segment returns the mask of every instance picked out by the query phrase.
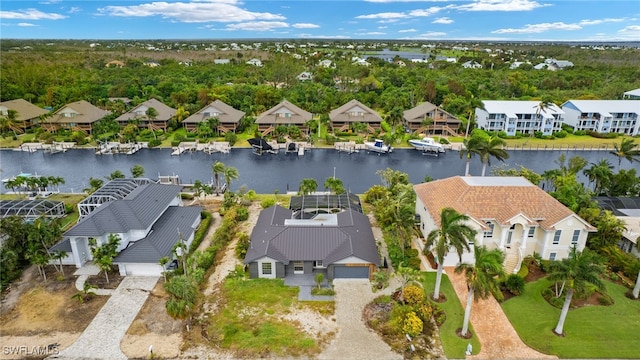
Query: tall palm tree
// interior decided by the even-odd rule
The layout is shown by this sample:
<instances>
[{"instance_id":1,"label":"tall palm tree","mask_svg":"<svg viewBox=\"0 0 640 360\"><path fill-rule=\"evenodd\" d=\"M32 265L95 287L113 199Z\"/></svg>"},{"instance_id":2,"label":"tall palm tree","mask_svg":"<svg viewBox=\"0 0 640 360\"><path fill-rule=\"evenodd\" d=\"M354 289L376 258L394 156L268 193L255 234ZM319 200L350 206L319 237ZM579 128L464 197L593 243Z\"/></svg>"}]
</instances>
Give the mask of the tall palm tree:
<instances>
[{"instance_id":1,"label":"tall palm tree","mask_svg":"<svg viewBox=\"0 0 640 360\"><path fill-rule=\"evenodd\" d=\"M455 249L461 262L461 257L464 250L470 251L469 242L473 241L477 232L465 223L470 219L467 215L461 214L452 208L442 208L440 216L440 227L431 231L427 236L424 250L425 254L431 251L435 250L435 254L439 263L438 265L436 281L433 299L439 299L440 286L443 269L443 262L451 247Z\"/></svg>"},{"instance_id":2,"label":"tall palm tree","mask_svg":"<svg viewBox=\"0 0 640 360\"><path fill-rule=\"evenodd\" d=\"M611 179L613 175L613 171L614 166L606 159L602 159L597 163L591 163L591 167L583 170L583 174L588 178L590 182L594 183L594 191L595 195L601 195L607 189Z\"/></svg>"},{"instance_id":3,"label":"tall palm tree","mask_svg":"<svg viewBox=\"0 0 640 360\"><path fill-rule=\"evenodd\" d=\"M16 137L18 132L22 133L23 131L20 125L24 122L18 118L18 112L12 109L8 109L6 114L0 117L0 129L2 132L11 130Z\"/></svg>"},{"instance_id":4,"label":"tall palm tree","mask_svg":"<svg viewBox=\"0 0 640 360\"><path fill-rule=\"evenodd\" d=\"M333 194L338 195L339 195L345 192L344 186L342 180L338 178L332 177L330 177L325 180L324 185L325 189L329 189Z\"/></svg>"},{"instance_id":5,"label":"tall palm tree","mask_svg":"<svg viewBox=\"0 0 640 360\"><path fill-rule=\"evenodd\" d=\"M554 103L549 99L545 99L547 98L541 100L538 104L533 107L536 108L535 116L535 120L537 120L540 118L540 114L550 109ZM534 136L535 132L531 132L529 136Z\"/></svg>"},{"instance_id":6,"label":"tall palm tree","mask_svg":"<svg viewBox=\"0 0 640 360\"><path fill-rule=\"evenodd\" d=\"M174 118L179 125L183 122L182 121L190 115L189 111L184 108L184 106L180 106L177 110L174 116Z\"/></svg>"},{"instance_id":7,"label":"tall palm tree","mask_svg":"<svg viewBox=\"0 0 640 360\"><path fill-rule=\"evenodd\" d=\"M461 334L465 337L467 334L469 321L471 312L472 300L486 299L495 291L499 290L499 278L504 272L503 266L504 256L501 250L497 249L489 250L484 246L478 247L474 245L474 254L475 262L473 265L465 263L460 264L455 268L455 273L464 273L468 288L468 294Z\"/></svg>"},{"instance_id":8,"label":"tall palm tree","mask_svg":"<svg viewBox=\"0 0 640 360\"><path fill-rule=\"evenodd\" d=\"M230 191L231 187L231 181L239 178L239 173L236 167L226 167L223 174L224 174L226 185L226 190Z\"/></svg>"},{"instance_id":9,"label":"tall palm tree","mask_svg":"<svg viewBox=\"0 0 640 360\"><path fill-rule=\"evenodd\" d=\"M550 272L548 279L552 281L563 282L564 286L567 290L563 306L560 317L554 332L559 335L563 334L563 327L574 293L582 294L592 285L601 290L605 287L604 283L600 277L604 270L602 264L602 260L597 254L586 249L580 253L575 246L570 251L569 257L559 261L555 261L550 264Z\"/></svg>"},{"instance_id":10,"label":"tall palm tree","mask_svg":"<svg viewBox=\"0 0 640 360\"><path fill-rule=\"evenodd\" d=\"M301 182L299 186L299 194L306 195L308 195L316 191L318 186L316 180L312 178L306 178L301 180Z\"/></svg>"},{"instance_id":11,"label":"tall palm tree","mask_svg":"<svg viewBox=\"0 0 640 360\"><path fill-rule=\"evenodd\" d=\"M635 143L634 138L628 138L626 139L622 139L620 145L614 143L614 150L610 151L610 153L617 156L619 164L618 169L620 168L622 159L624 158L631 162L635 161L640 162L640 148L638 148L639 144Z\"/></svg>"},{"instance_id":12,"label":"tall palm tree","mask_svg":"<svg viewBox=\"0 0 640 360\"><path fill-rule=\"evenodd\" d=\"M393 211L390 211L391 218L391 222L388 228L391 234L397 239L399 247L402 249L402 257L404 261L404 252L407 242L410 242L414 234L417 235L418 231L415 226L415 212L416 194L411 185L398 185L399 190L396 196L390 197L391 202L387 207Z\"/></svg>"},{"instance_id":13,"label":"tall palm tree","mask_svg":"<svg viewBox=\"0 0 640 360\"><path fill-rule=\"evenodd\" d=\"M504 140L498 137L491 137L488 139L482 139L479 147L478 152L482 165L482 170L481 175L485 176L487 166L491 166L490 162L491 156L503 162L510 157L507 151L502 148L507 144Z\"/></svg>"},{"instance_id":14,"label":"tall palm tree","mask_svg":"<svg viewBox=\"0 0 640 360\"><path fill-rule=\"evenodd\" d=\"M224 173L226 167L225 164L219 161L216 161L212 166L212 171L214 175L215 187L215 191L216 195L219 195L220 191L219 180L219 175Z\"/></svg>"},{"instance_id":15,"label":"tall palm tree","mask_svg":"<svg viewBox=\"0 0 640 360\"><path fill-rule=\"evenodd\" d=\"M463 140L463 147L460 151L460 159L465 158L466 163L465 170L465 176L469 176L469 169L471 160L474 155L480 155L480 151L482 143L482 139L476 136L472 136L471 138Z\"/></svg>"}]
</instances>

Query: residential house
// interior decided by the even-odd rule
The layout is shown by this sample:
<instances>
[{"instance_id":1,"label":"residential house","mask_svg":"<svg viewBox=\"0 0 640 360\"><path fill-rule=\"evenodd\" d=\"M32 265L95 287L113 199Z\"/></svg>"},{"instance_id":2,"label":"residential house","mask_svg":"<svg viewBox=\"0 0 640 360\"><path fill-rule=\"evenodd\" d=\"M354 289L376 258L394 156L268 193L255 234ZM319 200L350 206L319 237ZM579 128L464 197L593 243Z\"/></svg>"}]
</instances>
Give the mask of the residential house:
<instances>
[{"instance_id":1,"label":"residential house","mask_svg":"<svg viewBox=\"0 0 640 360\"><path fill-rule=\"evenodd\" d=\"M16 117L15 132L23 133L28 129L39 123L39 119L49 113L49 111L32 104L24 99L15 99L2 102L0 102L0 116L4 117L8 115L9 110L14 110L16 113Z\"/></svg>"},{"instance_id":2,"label":"residential house","mask_svg":"<svg viewBox=\"0 0 640 360\"><path fill-rule=\"evenodd\" d=\"M630 100L640 100L640 88L638 89L633 90L625 92L624 91L623 98L623 99Z\"/></svg>"},{"instance_id":3,"label":"residential house","mask_svg":"<svg viewBox=\"0 0 640 360\"><path fill-rule=\"evenodd\" d=\"M616 133L634 136L640 134L640 101L632 100L569 100L562 104L562 109L565 113L565 123L571 126L576 130L588 130L600 133Z\"/></svg>"},{"instance_id":4,"label":"residential house","mask_svg":"<svg viewBox=\"0 0 640 360\"><path fill-rule=\"evenodd\" d=\"M103 110L83 100L75 102L71 103L65 105L54 113L52 117L43 120L42 125L47 131L55 131L62 129L78 130L90 134L92 131L93 124L108 115L111 111Z\"/></svg>"},{"instance_id":5,"label":"residential house","mask_svg":"<svg viewBox=\"0 0 640 360\"><path fill-rule=\"evenodd\" d=\"M244 116L245 112L236 109L219 100L216 100L185 119L182 122L187 131L193 132L197 131L198 125L210 118L218 118L218 131L225 133L230 131L235 132L239 125L241 120Z\"/></svg>"},{"instance_id":6,"label":"residential house","mask_svg":"<svg viewBox=\"0 0 640 360\"><path fill-rule=\"evenodd\" d=\"M265 135L273 131L277 127L282 125L287 126L298 126L302 132L308 132L308 128L307 124L312 118L312 114L302 109L286 100L284 100L270 109L260 114L256 120L256 124L258 124L258 129Z\"/></svg>"},{"instance_id":7,"label":"residential house","mask_svg":"<svg viewBox=\"0 0 640 360\"><path fill-rule=\"evenodd\" d=\"M331 60L325 59L320 61L319 60L318 66L328 68L335 68L335 62L334 64Z\"/></svg>"},{"instance_id":8,"label":"residential house","mask_svg":"<svg viewBox=\"0 0 640 360\"><path fill-rule=\"evenodd\" d=\"M613 197L601 196L593 198L598 202L599 207L603 210L608 210L615 216L624 223L625 229L621 239L617 245L623 251L640 258L640 249L637 242L640 241L640 197Z\"/></svg>"},{"instance_id":9,"label":"residential house","mask_svg":"<svg viewBox=\"0 0 640 360\"><path fill-rule=\"evenodd\" d=\"M568 68L573 67L574 65L571 61L563 60L558 60L551 58L547 59L545 59L545 61L534 66L534 69L539 70L546 69L552 71L562 70Z\"/></svg>"},{"instance_id":10,"label":"residential house","mask_svg":"<svg viewBox=\"0 0 640 360\"><path fill-rule=\"evenodd\" d=\"M108 242L110 235L117 235L120 239L114 264L118 266L121 275L160 276L169 264L164 268L158 263L162 257L175 258L173 250L178 242L182 240L187 250L193 240L195 232L201 221L202 207L183 206L180 194L182 187L178 185L167 185L145 182L140 182L131 188L132 179L117 179L109 182L95 193L95 201L104 200L109 193L113 195L111 199L95 206L89 214L81 218L77 224L63 234L63 240L52 247L50 251L62 250L68 253L62 264L73 265L79 268L93 259L90 248L90 239L94 239L99 246Z\"/></svg>"},{"instance_id":11,"label":"residential house","mask_svg":"<svg viewBox=\"0 0 640 360\"><path fill-rule=\"evenodd\" d=\"M244 262L249 268L251 278L282 278L290 276L314 274L319 272L324 274L328 279L341 278L371 278L380 263L376 242L368 217L362 213L359 198L354 195L317 195L298 197L292 197L290 209L275 205L261 211L256 224L251 233L250 243Z\"/></svg>"},{"instance_id":12,"label":"residential house","mask_svg":"<svg viewBox=\"0 0 640 360\"><path fill-rule=\"evenodd\" d=\"M134 107L117 118L116 119L120 126L124 127L133 121L137 123L139 127L143 127L152 130L160 130L167 131L169 121L175 116L177 110L168 106L156 99L152 98ZM156 109L157 114L156 116L150 117L147 113L150 108Z\"/></svg>"},{"instance_id":13,"label":"residential house","mask_svg":"<svg viewBox=\"0 0 640 360\"><path fill-rule=\"evenodd\" d=\"M473 60L471 60L462 64L462 67L468 69L481 69L483 68L482 64L479 63Z\"/></svg>"},{"instance_id":14,"label":"residential house","mask_svg":"<svg viewBox=\"0 0 640 360\"><path fill-rule=\"evenodd\" d=\"M263 65L262 61L261 60L256 58L252 58L252 59L246 62L246 64L252 65L258 67L262 67Z\"/></svg>"},{"instance_id":15,"label":"residential house","mask_svg":"<svg viewBox=\"0 0 640 360\"><path fill-rule=\"evenodd\" d=\"M541 108L541 101L513 101L491 100L482 100L483 108L475 108L475 119L478 127L484 130L497 132L503 131L510 136L515 136L517 132L533 135L535 131L540 131L544 135L551 135L555 132L561 130L561 126L564 120L564 111L554 104L550 104L547 108Z\"/></svg>"},{"instance_id":16,"label":"residential house","mask_svg":"<svg viewBox=\"0 0 640 360\"><path fill-rule=\"evenodd\" d=\"M121 68L125 67L125 63L119 60L114 60L107 62L105 65L105 67L110 68Z\"/></svg>"},{"instance_id":17,"label":"residential house","mask_svg":"<svg viewBox=\"0 0 640 360\"><path fill-rule=\"evenodd\" d=\"M440 217L442 208L452 208L470 218L467 224L478 232L472 242L479 246L485 246L489 249L501 249L505 254L505 269L507 273L514 273L519 270L524 257L538 253L543 259L560 260L568 257L572 247L582 250L585 246L588 233L596 231L596 229L543 190L522 177L465 177L458 176L415 185L414 186L417 197L415 210L420 219L420 231L425 239L431 231L440 227ZM452 248L441 262L444 266L453 266L459 263L458 253ZM462 262L474 263L473 251L469 252L465 251L462 256ZM473 250L473 243L468 244Z\"/></svg>"},{"instance_id":18,"label":"residential house","mask_svg":"<svg viewBox=\"0 0 640 360\"><path fill-rule=\"evenodd\" d=\"M301 73L296 77L299 81L303 81L312 80L313 76L313 74L309 72L306 71Z\"/></svg>"},{"instance_id":19,"label":"residential house","mask_svg":"<svg viewBox=\"0 0 640 360\"><path fill-rule=\"evenodd\" d=\"M214 64L218 65L223 64L228 64L232 61L229 59L214 59Z\"/></svg>"},{"instance_id":20,"label":"residential house","mask_svg":"<svg viewBox=\"0 0 640 360\"><path fill-rule=\"evenodd\" d=\"M346 103L338 108L333 110L329 113L330 125L335 131L347 131L355 123L361 123L366 125L368 132L372 133L381 128L382 117L377 112L366 106L357 100L354 99Z\"/></svg>"},{"instance_id":21,"label":"residential house","mask_svg":"<svg viewBox=\"0 0 640 360\"><path fill-rule=\"evenodd\" d=\"M457 136L461 121L451 114L437 106L429 102L424 102L411 109L404 111L403 116L403 121L406 128L414 132L425 132L428 134L433 134Z\"/></svg>"},{"instance_id":22,"label":"residential house","mask_svg":"<svg viewBox=\"0 0 640 360\"><path fill-rule=\"evenodd\" d=\"M144 67L145 66L153 68L161 66L161 64L153 60L148 60L143 63Z\"/></svg>"}]
</instances>

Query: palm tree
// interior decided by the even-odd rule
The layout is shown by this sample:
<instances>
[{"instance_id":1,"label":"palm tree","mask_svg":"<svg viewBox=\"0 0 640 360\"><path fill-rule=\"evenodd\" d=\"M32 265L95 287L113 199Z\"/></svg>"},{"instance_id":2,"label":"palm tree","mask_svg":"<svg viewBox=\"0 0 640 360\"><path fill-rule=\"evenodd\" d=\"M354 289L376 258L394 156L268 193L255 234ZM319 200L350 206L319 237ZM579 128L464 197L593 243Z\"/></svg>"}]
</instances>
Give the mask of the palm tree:
<instances>
[{"instance_id":1,"label":"palm tree","mask_svg":"<svg viewBox=\"0 0 640 360\"><path fill-rule=\"evenodd\" d=\"M469 242L473 241L477 232L465 223L470 219L467 215L461 214L452 208L442 208L440 218L440 227L431 231L427 236L424 250L425 254L435 248L438 264L436 281L433 299L439 299L439 295L442 274L444 257L448 254L450 248L452 247L456 250L461 262L461 257L464 250L470 251Z\"/></svg>"},{"instance_id":2,"label":"palm tree","mask_svg":"<svg viewBox=\"0 0 640 360\"><path fill-rule=\"evenodd\" d=\"M329 189L333 194L338 195L339 195L345 192L344 186L342 180L334 177L330 177L325 180L324 185L325 189Z\"/></svg>"},{"instance_id":3,"label":"palm tree","mask_svg":"<svg viewBox=\"0 0 640 360\"><path fill-rule=\"evenodd\" d=\"M306 179L302 179L300 184L298 193L304 195L308 195L315 192L317 189L318 185L315 179L311 178L304 178Z\"/></svg>"},{"instance_id":4,"label":"palm tree","mask_svg":"<svg viewBox=\"0 0 640 360\"><path fill-rule=\"evenodd\" d=\"M23 133L23 129L19 126L24 122L18 118L18 112L12 109L8 109L6 115L0 117L0 128L2 132L11 130L16 137L18 132Z\"/></svg>"},{"instance_id":5,"label":"palm tree","mask_svg":"<svg viewBox=\"0 0 640 360\"><path fill-rule=\"evenodd\" d=\"M580 253L575 246L570 250L569 257L559 261L555 261L550 264L550 273L548 277L549 280L563 283L567 290L563 306L560 317L554 332L558 335L563 334L563 327L574 293L581 294L588 290L591 285L601 290L605 288L604 283L599 276L604 272L601 259L597 254L586 249Z\"/></svg>"},{"instance_id":6,"label":"palm tree","mask_svg":"<svg viewBox=\"0 0 640 360\"><path fill-rule=\"evenodd\" d=\"M144 176L145 172L145 170L143 166L139 164L136 164L130 169L131 173L134 178L139 178Z\"/></svg>"},{"instance_id":7,"label":"palm tree","mask_svg":"<svg viewBox=\"0 0 640 360\"><path fill-rule=\"evenodd\" d=\"M219 135L219 128L220 122L218 117L209 117L211 118L207 118L206 123L209 128L215 133L216 137Z\"/></svg>"},{"instance_id":8,"label":"palm tree","mask_svg":"<svg viewBox=\"0 0 640 360\"><path fill-rule=\"evenodd\" d=\"M215 191L216 195L219 195L220 191L219 180L219 174L225 173L224 172L226 167L223 162L217 161L212 165L212 171L214 175L215 187Z\"/></svg>"},{"instance_id":9,"label":"palm tree","mask_svg":"<svg viewBox=\"0 0 640 360\"><path fill-rule=\"evenodd\" d=\"M226 190L230 191L231 187L231 182L232 178L234 180L239 178L239 174L237 168L233 167L226 167L224 171L224 175L226 184Z\"/></svg>"},{"instance_id":10,"label":"palm tree","mask_svg":"<svg viewBox=\"0 0 640 360\"><path fill-rule=\"evenodd\" d=\"M401 107L396 106L387 114L386 119L387 121L391 126L393 128L401 122L403 118L403 111Z\"/></svg>"},{"instance_id":11,"label":"palm tree","mask_svg":"<svg viewBox=\"0 0 640 360\"><path fill-rule=\"evenodd\" d=\"M546 98L541 100L538 104L533 107L536 108L535 116L535 120L537 120L540 118L540 114L549 110L554 103L550 100L550 99ZM531 132L529 136L534 136L535 132Z\"/></svg>"},{"instance_id":12,"label":"palm tree","mask_svg":"<svg viewBox=\"0 0 640 360\"><path fill-rule=\"evenodd\" d=\"M613 175L612 171L614 167L609 162L606 158L597 163L591 163L591 167L583 170L583 174L589 179L589 181L594 183L594 191L595 195L600 195L607 189L611 179Z\"/></svg>"},{"instance_id":13,"label":"palm tree","mask_svg":"<svg viewBox=\"0 0 640 360\"><path fill-rule=\"evenodd\" d=\"M629 138L627 139L622 139L620 146L614 143L614 150L610 151L610 153L618 157L619 164L618 168L620 168L622 159L624 158L631 162L635 161L640 162L640 149L638 149L639 144L636 144L633 138Z\"/></svg>"},{"instance_id":14,"label":"palm tree","mask_svg":"<svg viewBox=\"0 0 640 360\"><path fill-rule=\"evenodd\" d=\"M463 146L460 151L460 159L465 158L466 163L465 170L465 176L469 176L469 171L470 163L471 159L475 154L480 155L480 151L482 143L481 137L476 136L472 136L471 138L463 140Z\"/></svg>"},{"instance_id":15,"label":"palm tree","mask_svg":"<svg viewBox=\"0 0 640 360\"><path fill-rule=\"evenodd\" d=\"M434 122L432 118L428 117L427 118L426 114L421 123L422 129L423 127L425 131L428 135L429 133L429 126Z\"/></svg>"},{"instance_id":16,"label":"palm tree","mask_svg":"<svg viewBox=\"0 0 640 360\"><path fill-rule=\"evenodd\" d=\"M478 247L474 245L474 254L475 262L473 265L465 263L460 264L455 268L455 273L464 273L468 288L468 294L464 317L463 326L461 332L461 336L466 336L471 312L472 300L486 299L494 292L499 290L499 279L503 272L503 267L504 255L501 250L497 249L489 250L484 246Z\"/></svg>"},{"instance_id":17,"label":"palm tree","mask_svg":"<svg viewBox=\"0 0 640 360\"><path fill-rule=\"evenodd\" d=\"M177 110L174 116L174 118L178 124L181 124L184 119L186 118L191 114L183 107L185 106L180 106Z\"/></svg>"},{"instance_id":18,"label":"palm tree","mask_svg":"<svg viewBox=\"0 0 640 360\"><path fill-rule=\"evenodd\" d=\"M485 176L486 168L491 165L490 162L490 158L493 157L503 162L510 157L507 151L502 148L507 144L504 140L498 137L491 137L488 139L483 139L479 148L478 151L482 165L482 171L481 176Z\"/></svg>"}]
</instances>

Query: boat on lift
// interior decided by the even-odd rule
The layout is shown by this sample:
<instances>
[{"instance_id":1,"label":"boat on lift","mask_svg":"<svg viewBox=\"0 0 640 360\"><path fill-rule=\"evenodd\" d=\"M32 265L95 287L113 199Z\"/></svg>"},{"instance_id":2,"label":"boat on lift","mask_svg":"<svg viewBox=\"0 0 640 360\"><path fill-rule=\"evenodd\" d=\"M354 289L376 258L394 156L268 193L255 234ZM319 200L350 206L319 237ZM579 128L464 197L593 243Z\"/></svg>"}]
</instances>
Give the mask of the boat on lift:
<instances>
[{"instance_id":1,"label":"boat on lift","mask_svg":"<svg viewBox=\"0 0 640 360\"><path fill-rule=\"evenodd\" d=\"M428 137L424 137L421 139L412 139L407 142L411 145L417 150L424 152L434 153L436 154L445 153L445 149L443 145L436 142L434 138Z\"/></svg>"},{"instance_id":2,"label":"boat on lift","mask_svg":"<svg viewBox=\"0 0 640 360\"><path fill-rule=\"evenodd\" d=\"M384 144L383 140L378 139L374 139L376 140L372 142L364 142L367 151L379 153L389 153L393 151L392 147L385 144Z\"/></svg>"}]
</instances>

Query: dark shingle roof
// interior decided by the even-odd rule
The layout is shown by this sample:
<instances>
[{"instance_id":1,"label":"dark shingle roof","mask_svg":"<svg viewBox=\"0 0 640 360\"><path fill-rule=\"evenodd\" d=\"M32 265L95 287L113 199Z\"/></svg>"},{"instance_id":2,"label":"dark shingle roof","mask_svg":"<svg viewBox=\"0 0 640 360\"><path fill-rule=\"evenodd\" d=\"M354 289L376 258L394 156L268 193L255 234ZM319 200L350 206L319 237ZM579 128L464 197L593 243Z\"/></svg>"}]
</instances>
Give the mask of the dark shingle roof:
<instances>
[{"instance_id":1,"label":"dark shingle roof","mask_svg":"<svg viewBox=\"0 0 640 360\"><path fill-rule=\"evenodd\" d=\"M185 242L192 235L195 230L192 226L200 215L203 209L202 207L191 207L171 206L162 215L154 225L148 236L135 242L130 243L128 247L121 251L118 256L114 259L114 263L158 263L161 257L171 257L173 246L179 241L178 228Z\"/></svg>"},{"instance_id":2,"label":"dark shingle roof","mask_svg":"<svg viewBox=\"0 0 640 360\"><path fill-rule=\"evenodd\" d=\"M110 202L99 207L64 234L64 236L100 236L107 233L124 233L134 229L147 229L158 219L169 205L180 194L181 186L177 185L145 184L136 188L123 199Z\"/></svg>"}]
</instances>

